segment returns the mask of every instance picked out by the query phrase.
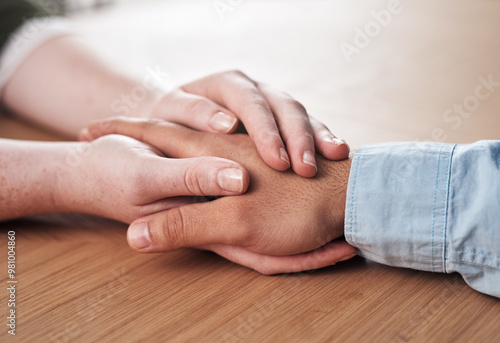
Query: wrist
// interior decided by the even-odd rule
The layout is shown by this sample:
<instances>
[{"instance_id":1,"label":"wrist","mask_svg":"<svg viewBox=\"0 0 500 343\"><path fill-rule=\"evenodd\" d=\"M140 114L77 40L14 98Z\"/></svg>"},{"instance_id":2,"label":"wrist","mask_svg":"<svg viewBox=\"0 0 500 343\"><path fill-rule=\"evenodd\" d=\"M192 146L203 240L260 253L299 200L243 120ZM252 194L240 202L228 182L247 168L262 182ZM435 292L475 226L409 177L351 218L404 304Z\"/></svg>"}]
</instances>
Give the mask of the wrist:
<instances>
[{"instance_id":1,"label":"wrist","mask_svg":"<svg viewBox=\"0 0 500 343\"><path fill-rule=\"evenodd\" d=\"M2 149L0 155L0 179L3 180L0 195L0 219L4 220L46 213L65 212L65 201L60 196L58 190L61 181L60 176L69 172L63 169L64 163L68 143L33 142L10 140L0 140Z\"/></svg>"},{"instance_id":2,"label":"wrist","mask_svg":"<svg viewBox=\"0 0 500 343\"><path fill-rule=\"evenodd\" d=\"M332 230L332 238L337 238L343 235L344 231L344 224L347 190L352 159L347 159L340 161L328 161L322 164L321 170L327 179L324 184L325 200L326 207L324 211L327 220Z\"/></svg>"},{"instance_id":3,"label":"wrist","mask_svg":"<svg viewBox=\"0 0 500 343\"><path fill-rule=\"evenodd\" d=\"M54 180L52 190L52 196L57 212L72 213L86 213L87 195L88 189L86 181L88 174L86 166L88 165L87 157L92 151L92 143L88 142L72 142L70 143L65 143L59 150L53 164L54 172Z\"/></svg>"},{"instance_id":4,"label":"wrist","mask_svg":"<svg viewBox=\"0 0 500 343\"><path fill-rule=\"evenodd\" d=\"M340 169L339 186L338 198L339 202L339 212L341 213L342 223L344 223L346 205L347 193L348 184L351 167L352 159L348 157L348 159L341 161Z\"/></svg>"}]
</instances>

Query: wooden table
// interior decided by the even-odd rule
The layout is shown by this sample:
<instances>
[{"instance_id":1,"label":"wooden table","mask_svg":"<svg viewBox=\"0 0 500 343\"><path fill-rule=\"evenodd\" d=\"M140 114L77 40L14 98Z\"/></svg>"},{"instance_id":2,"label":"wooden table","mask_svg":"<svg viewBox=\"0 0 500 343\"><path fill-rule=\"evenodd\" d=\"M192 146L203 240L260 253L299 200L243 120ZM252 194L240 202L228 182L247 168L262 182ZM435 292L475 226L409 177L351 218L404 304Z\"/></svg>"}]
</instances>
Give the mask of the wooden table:
<instances>
[{"instance_id":1,"label":"wooden table","mask_svg":"<svg viewBox=\"0 0 500 343\"><path fill-rule=\"evenodd\" d=\"M140 341L215 342L500 342L500 300L472 291L458 275L443 275L386 267L358 258L318 271L282 276L263 276L206 252L183 250L165 254L139 255L128 249L125 238L126 225L101 219L75 215L26 219L1 223L0 251L4 261L0 278L4 289L0 294L3 318L7 315L6 231L15 230L17 239L17 296L18 312L17 341L22 342L135 342ZM367 143L398 140L435 140L464 143L482 139L499 139L500 92L494 87L486 100L473 99L481 77L500 81L500 1L402 1L398 12L391 15L390 22L377 33L372 12L390 9L387 1L350 1L255 1L233 2L234 8L221 20L210 1L143 2L76 17L84 33L108 48L109 56L118 60L139 77L145 72L144 66L161 68L170 74L167 81L182 82L212 71L237 67L252 76L287 90L304 103L309 110L355 147ZM0 137L49 140L57 137L3 116L0 122ZM356 28L363 30L368 26L372 30L369 45L361 49L348 63L340 48L342 42L353 45ZM454 112L454 104L464 104L469 108L463 118ZM3 319L0 342L9 340Z\"/></svg>"}]
</instances>

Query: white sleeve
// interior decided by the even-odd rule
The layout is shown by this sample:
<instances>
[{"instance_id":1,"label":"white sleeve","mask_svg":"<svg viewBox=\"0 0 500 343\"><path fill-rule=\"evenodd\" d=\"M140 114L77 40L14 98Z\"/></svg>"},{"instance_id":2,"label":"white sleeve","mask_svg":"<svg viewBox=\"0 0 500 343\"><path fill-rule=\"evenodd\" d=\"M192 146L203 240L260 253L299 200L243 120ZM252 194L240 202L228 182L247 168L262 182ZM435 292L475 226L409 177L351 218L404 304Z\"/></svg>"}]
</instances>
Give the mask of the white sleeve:
<instances>
[{"instance_id":1,"label":"white sleeve","mask_svg":"<svg viewBox=\"0 0 500 343\"><path fill-rule=\"evenodd\" d=\"M15 72L24 59L25 59L37 48L49 40L58 36L68 35L74 33L74 27L70 20L59 17L43 17L31 19L27 21L15 31L11 35L3 50L0 53L0 101L2 97L5 85Z\"/></svg>"}]
</instances>

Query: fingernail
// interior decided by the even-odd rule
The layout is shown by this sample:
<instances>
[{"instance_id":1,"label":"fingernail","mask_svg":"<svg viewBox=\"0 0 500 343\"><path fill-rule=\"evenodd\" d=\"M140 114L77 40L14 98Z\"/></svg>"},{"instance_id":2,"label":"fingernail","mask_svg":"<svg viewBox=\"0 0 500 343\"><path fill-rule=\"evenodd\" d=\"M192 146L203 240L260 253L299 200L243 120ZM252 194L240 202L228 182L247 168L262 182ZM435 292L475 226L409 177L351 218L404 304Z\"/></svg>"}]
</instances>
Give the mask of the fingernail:
<instances>
[{"instance_id":1,"label":"fingernail","mask_svg":"<svg viewBox=\"0 0 500 343\"><path fill-rule=\"evenodd\" d=\"M346 256L339 260L340 261L345 261L352 258L358 254L353 253L355 254L351 254Z\"/></svg>"},{"instance_id":2,"label":"fingernail","mask_svg":"<svg viewBox=\"0 0 500 343\"><path fill-rule=\"evenodd\" d=\"M335 144L336 145L346 145L346 146L350 152L350 146L346 143L344 139L339 138L332 136L328 137L327 136L326 140Z\"/></svg>"},{"instance_id":3,"label":"fingernail","mask_svg":"<svg viewBox=\"0 0 500 343\"><path fill-rule=\"evenodd\" d=\"M143 249L151 245L151 241L149 233L148 226L146 222L141 222L139 223L135 223L130 226L128 232L128 238L130 243L134 248L139 249Z\"/></svg>"},{"instance_id":4,"label":"fingernail","mask_svg":"<svg viewBox=\"0 0 500 343\"><path fill-rule=\"evenodd\" d=\"M231 115L221 112L216 112L212 117L209 122L210 127L213 129L220 132L227 132L231 129L233 128L237 121L237 120L238 119Z\"/></svg>"},{"instance_id":5,"label":"fingernail","mask_svg":"<svg viewBox=\"0 0 500 343\"><path fill-rule=\"evenodd\" d=\"M81 130L78 137L80 141L81 140L89 140L89 132L87 128L85 128Z\"/></svg>"},{"instance_id":6,"label":"fingernail","mask_svg":"<svg viewBox=\"0 0 500 343\"><path fill-rule=\"evenodd\" d=\"M243 191L243 174L242 170L235 168L227 168L219 171L217 176L217 180L219 185L224 191L240 193Z\"/></svg>"},{"instance_id":7,"label":"fingernail","mask_svg":"<svg viewBox=\"0 0 500 343\"><path fill-rule=\"evenodd\" d=\"M311 151L305 151L303 155L303 163L313 166L317 171L317 168L314 155Z\"/></svg>"},{"instance_id":8,"label":"fingernail","mask_svg":"<svg viewBox=\"0 0 500 343\"><path fill-rule=\"evenodd\" d=\"M289 165L290 165L290 163L287 152L286 151L283 147L280 147L279 151L280 155L280 158Z\"/></svg>"},{"instance_id":9,"label":"fingernail","mask_svg":"<svg viewBox=\"0 0 500 343\"><path fill-rule=\"evenodd\" d=\"M332 141L335 145L339 145L346 144L346 143L343 139L334 137L330 139L332 140Z\"/></svg>"}]
</instances>

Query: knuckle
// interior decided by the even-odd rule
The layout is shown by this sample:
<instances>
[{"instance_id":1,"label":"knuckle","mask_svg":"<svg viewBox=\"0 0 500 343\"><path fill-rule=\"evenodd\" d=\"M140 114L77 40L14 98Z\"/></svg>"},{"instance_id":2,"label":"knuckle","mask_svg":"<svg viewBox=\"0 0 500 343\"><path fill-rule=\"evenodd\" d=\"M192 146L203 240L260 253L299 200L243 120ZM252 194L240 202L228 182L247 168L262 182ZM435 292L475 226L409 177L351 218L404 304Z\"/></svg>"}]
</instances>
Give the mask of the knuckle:
<instances>
[{"instance_id":1,"label":"knuckle","mask_svg":"<svg viewBox=\"0 0 500 343\"><path fill-rule=\"evenodd\" d=\"M146 195L152 179L148 177L144 171L144 169L138 166L131 166L126 169L126 173L127 187L124 191L125 195L130 201L134 202L141 198L145 193Z\"/></svg>"},{"instance_id":2,"label":"knuckle","mask_svg":"<svg viewBox=\"0 0 500 343\"><path fill-rule=\"evenodd\" d=\"M227 244L241 246L245 247L252 246L255 240L255 230L252 230L252 225L249 225L248 219L249 217L248 209L241 203L237 203L232 206L231 211L234 220L232 234L227 243Z\"/></svg>"},{"instance_id":3,"label":"knuckle","mask_svg":"<svg viewBox=\"0 0 500 343\"><path fill-rule=\"evenodd\" d=\"M149 126L153 126L154 127L159 126L164 123L165 123L165 121L161 119L157 118L148 118L146 119L141 121L142 124L144 128Z\"/></svg>"},{"instance_id":4,"label":"knuckle","mask_svg":"<svg viewBox=\"0 0 500 343\"><path fill-rule=\"evenodd\" d=\"M194 166L189 166L184 173L184 184L187 191L193 195L200 195L204 196L211 194L206 194L205 190L200 181L201 181L202 176L198 169Z\"/></svg>"},{"instance_id":5,"label":"knuckle","mask_svg":"<svg viewBox=\"0 0 500 343\"><path fill-rule=\"evenodd\" d=\"M245 78L249 79L248 78L241 70L237 69L233 69L225 72L222 72L226 75L234 77Z\"/></svg>"},{"instance_id":6,"label":"knuckle","mask_svg":"<svg viewBox=\"0 0 500 343\"><path fill-rule=\"evenodd\" d=\"M255 134L255 139L253 139L258 145L268 147L281 144L281 137L278 133L273 130L269 129L268 131L264 130L260 131Z\"/></svg>"},{"instance_id":7,"label":"knuckle","mask_svg":"<svg viewBox=\"0 0 500 343\"><path fill-rule=\"evenodd\" d=\"M296 113L300 113L300 115L306 114L306 110L304 106L298 101L292 98L288 97L284 100L283 105L285 113L291 113L295 112Z\"/></svg>"},{"instance_id":8,"label":"knuckle","mask_svg":"<svg viewBox=\"0 0 500 343\"><path fill-rule=\"evenodd\" d=\"M180 125L166 121L162 119L154 118L150 118L140 122L140 126L141 130L135 132L139 140L143 142L148 143L154 146L157 144L154 142L161 142L163 137L173 130L180 128Z\"/></svg>"},{"instance_id":9,"label":"knuckle","mask_svg":"<svg viewBox=\"0 0 500 343\"><path fill-rule=\"evenodd\" d=\"M186 101L185 106L185 110L189 113L210 113L214 112L214 108L213 104L209 101L202 98L193 98L195 99L190 99Z\"/></svg>"},{"instance_id":10,"label":"knuckle","mask_svg":"<svg viewBox=\"0 0 500 343\"><path fill-rule=\"evenodd\" d=\"M252 86L249 86L247 92L251 106L257 109L257 110L270 112L270 108L268 103L266 100L259 91L259 90Z\"/></svg>"},{"instance_id":11,"label":"knuckle","mask_svg":"<svg viewBox=\"0 0 500 343\"><path fill-rule=\"evenodd\" d=\"M254 88L257 88L257 83L240 70L236 69L232 69L232 70L225 71L215 75L216 76L226 80L230 83L228 84L234 84L231 82L237 82L238 85L242 86L246 85L250 86Z\"/></svg>"},{"instance_id":12,"label":"knuckle","mask_svg":"<svg viewBox=\"0 0 500 343\"><path fill-rule=\"evenodd\" d=\"M147 118L149 119L141 120L139 126L140 124L142 135L142 137L146 136L146 131L148 135L159 127L165 122L164 120L156 118Z\"/></svg>"},{"instance_id":13,"label":"knuckle","mask_svg":"<svg viewBox=\"0 0 500 343\"><path fill-rule=\"evenodd\" d=\"M117 119L113 119L109 118L104 120L92 123L90 125L88 129L89 134L93 137L98 137L115 132L115 120Z\"/></svg>"},{"instance_id":14,"label":"knuckle","mask_svg":"<svg viewBox=\"0 0 500 343\"><path fill-rule=\"evenodd\" d=\"M181 208L173 208L167 212L167 214L164 219L164 224L160 231L161 237L161 242L166 246L170 247L174 249L178 247L182 247L184 241L186 224L185 221L185 217L182 212Z\"/></svg>"},{"instance_id":15,"label":"knuckle","mask_svg":"<svg viewBox=\"0 0 500 343\"><path fill-rule=\"evenodd\" d=\"M296 137L300 137L300 139L301 143L305 145L314 146L314 137L308 132L306 132L302 131L298 132Z\"/></svg>"}]
</instances>

